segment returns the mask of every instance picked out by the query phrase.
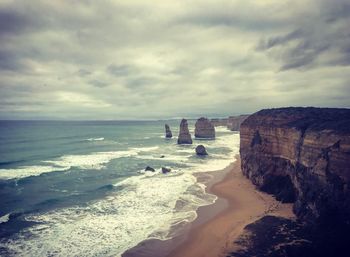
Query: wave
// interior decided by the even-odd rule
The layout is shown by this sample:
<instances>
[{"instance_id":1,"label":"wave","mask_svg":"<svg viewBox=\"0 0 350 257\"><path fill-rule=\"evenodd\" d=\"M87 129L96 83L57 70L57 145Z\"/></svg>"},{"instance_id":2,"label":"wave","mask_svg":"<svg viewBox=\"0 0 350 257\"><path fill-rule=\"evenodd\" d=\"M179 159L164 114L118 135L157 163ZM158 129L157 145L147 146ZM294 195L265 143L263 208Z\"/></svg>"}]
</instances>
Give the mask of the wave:
<instances>
[{"instance_id":1,"label":"wave","mask_svg":"<svg viewBox=\"0 0 350 257\"><path fill-rule=\"evenodd\" d=\"M0 169L0 179L19 179L32 176L38 176L44 173L59 171L65 171L75 167L79 169L89 169L100 170L104 168L107 163L114 159L125 157L130 157L135 156L139 153L143 152L147 152L156 150L160 147L156 146L157 147L147 147L131 148L130 150L120 151L102 152L98 152L82 155L65 155L53 160L40 161L42 165L22 166L17 168L9 169Z\"/></svg>"},{"instance_id":2,"label":"wave","mask_svg":"<svg viewBox=\"0 0 350 257\"><path fill-rule=\"evenodd\" d=\"M22 166L17 168L9 169L0 169L0 179L8 180L9 179L19 179L32 176L38 176L44 173L52 172L57 171L64 171L69 169L68 167L64 167L46 166L35 165L33 166Z\"/></svg>"},{"instance_id":3,"label":"wave","mask_svg":"<svg viewBox=\"0 0 350 257\"><path fill-rule=\"evenodd\" d=\"M89 138L85 140L87 141L103 141L104 139L104 137L100 137L98 138Z\"/></svg>"},{"instance_id":4,"label":"wave","mask_svg":"<svg viewBox=\"0 0 350 257\"><path fill-rule=\"evenodd\" d=\"M10 213L9 213L5 215L0 217L0 224L3 223L5 223L9 221L10 219Z\"/></svg>"},{"instance_id":5,"label":"wave","mask_svg":"<svg viewBox=\"0 0 350 257\"><path fill-rule=\"evenodd\" d=\"M5 247L18 256L46 256L53 252L59 256L100 256L105 255L112 256L119 256L126 250L147 238L168 239L170 227L181 221L191 221L196 217L193 208L184 208L174 212L180 195L186 206L194 206L210 204L215 200L212 196L198 196L187 190L196 185L196 178L190 174L181 173L169 176L162 174L149 177L140 175L128 178L112 186L122 189L101 200L82 206L60 209L40 214L34 214L24 217L26 221L40 223L23 231L15 238L0 243L0 247ZM204 189L196 188L204 193ZM171 184L171 190L168 189Z\"/></svg>"},{"instance_id":6,"label":"wave","mask_svg":"<svg viewBox=\"0 0 350 257\"><path fill-rule=\"evenodd\" d=\"M43 163L48 163L57 166L61 167L65 167L68 169L75 167L81 169L91 169L100 170L104 168L107 163L114 159L133 156L137 154L137 151L133 150L128 150L124 151L99 152L89 154L81 155L66 155L54 160L43 161Z\"/></svg>"}]
</instances>

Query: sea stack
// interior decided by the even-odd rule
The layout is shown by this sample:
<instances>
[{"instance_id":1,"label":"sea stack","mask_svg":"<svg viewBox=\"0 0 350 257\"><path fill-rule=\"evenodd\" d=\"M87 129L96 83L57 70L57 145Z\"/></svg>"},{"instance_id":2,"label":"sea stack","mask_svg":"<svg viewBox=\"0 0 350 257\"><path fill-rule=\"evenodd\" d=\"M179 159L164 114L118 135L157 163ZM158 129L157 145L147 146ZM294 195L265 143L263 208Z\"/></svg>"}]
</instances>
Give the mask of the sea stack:
<instances>
[{"instance_id":1,"label":"sea stack","mask_svg":"<svg viewBox=\"0 0 350 257\"><path fill-rule=\"evenodd\" d=\"M191 134L189 133L187 120L186 119L182 119L181 124L180 122L180 127L178 139L178 144L192 144Z\"/></svg>"},{"instance_id":2,"label":"sea stack","mask_svg":"<svg viewBox=\"0 0 350 257\"><path fill-rule=\"evenodd\" d=\"M201 156L205 156L208 155L208 154L205 147L202 145L198 145L195 150L197 155Z\"/></svg>"},{"instance_id":3,"label":"sea stack","mask_svg":"<svg viewBox=\"0 0 350 257\"><path fill-rule=\"evenodd\" d=\"M168 124L165 124L165 135L166 133L165 137L168 138L172 138L172 133Z\"/></svg>"},{"instance_id":4,"label":"sea stack","mask_svg":"<svg viewBox=\"0 0 350 257\"><path fill-rule=\"evenodd\" d=\"M202 117L198 119L195 125L195 137L198 138L211 139L215 139L215 129L214 125L206 118Z\"/></svg>"}]
</instances>

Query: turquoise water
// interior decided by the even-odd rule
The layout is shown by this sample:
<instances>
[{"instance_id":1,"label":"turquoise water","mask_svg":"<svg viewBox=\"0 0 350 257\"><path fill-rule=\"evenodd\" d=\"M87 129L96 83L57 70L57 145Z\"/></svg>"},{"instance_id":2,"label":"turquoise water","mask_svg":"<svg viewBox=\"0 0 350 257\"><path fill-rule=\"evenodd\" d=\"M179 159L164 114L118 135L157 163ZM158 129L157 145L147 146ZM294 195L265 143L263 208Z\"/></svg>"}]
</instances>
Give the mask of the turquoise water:
<instances>
[{"instance_id":1,"label":"turquoise water","mask_svg":"<svg viewBox=\"0 0 350 257\"><path fill-rule=\"evenodd\" d=\"M204 185L196 182L193 173L220 170L233 161L239 149L239 134L222 128L216 128L216 140L195 140L192 146L180 146L176 144L179 121L167 121L175 136L171 140L164 139L164 121L86 121L82 122L34 121L0 121L0 256L119 256L126 250L148 238L170 239L169 229L176 223L195 220L197 207L215 202L215 196L204 193ZM210 156L203 158L195 156L194 147L199 144L205 144ZM173 171L168 174L161 174L161 167L169 167ZM156 172L144 172L146 165L155 168ZM193 122L189 122L190 130L193 136Z\"/></svg>"}]
</instances>

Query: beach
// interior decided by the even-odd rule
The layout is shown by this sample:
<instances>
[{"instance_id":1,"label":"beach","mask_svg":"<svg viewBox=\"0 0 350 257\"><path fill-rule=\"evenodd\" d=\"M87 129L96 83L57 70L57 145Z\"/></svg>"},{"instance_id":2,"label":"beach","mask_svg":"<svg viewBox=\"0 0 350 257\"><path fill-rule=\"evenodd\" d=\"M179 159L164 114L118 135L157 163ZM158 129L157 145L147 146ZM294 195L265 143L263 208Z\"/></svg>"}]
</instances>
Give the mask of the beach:
<instances>
[{"instance_id":1,"label":"beach","mask_svg":"<svg viewBox=\"0 0 350 257\"><path fill-rule=\"evenodd\" d=\"M215 194L220 199L224 199L227 203L227 207L208 221L201 225L192 229L189 233L187 241L171 253L168 257L191 257L200 256L204 257L215 256L224 256L228 252L240 246L233 243L243 232L244 227L249 224L266 215L274 215L289 218L293 218L292 208L292 204L283 204L277 201L270 195L257 191L252 183L242 175L240 168L240 158L231 166L231 169L221 181L208 188L209 192ZM198 212L198 219L201 219L202 212ZM215 204L209 207L215 208Z\"/></svg>"},{"instance_id":2,"label":"beach","mask_svg":"<svg viewBox=\"0 0 350 257\"><path fill-rule=\"evenodd\" d=\"M227 253L238 249L241 245L233 243L244 233L244 227L267 215L270 215L294 219L292 211L292 204L283 204L274 199L274 197L265 193L258 191L252 183L241 173L239 156L236 156L237 160L225 169L217 172L205 173L201 173L197 174L197 180L205 183L207 187L205 191L218 197L214 204L198 207L196 220L189 224L173 239L164 241L151 239L143 242L123 255L124 256L154 256L183 257L203 257L226 256Z\"/></svg>"}]
</instances>

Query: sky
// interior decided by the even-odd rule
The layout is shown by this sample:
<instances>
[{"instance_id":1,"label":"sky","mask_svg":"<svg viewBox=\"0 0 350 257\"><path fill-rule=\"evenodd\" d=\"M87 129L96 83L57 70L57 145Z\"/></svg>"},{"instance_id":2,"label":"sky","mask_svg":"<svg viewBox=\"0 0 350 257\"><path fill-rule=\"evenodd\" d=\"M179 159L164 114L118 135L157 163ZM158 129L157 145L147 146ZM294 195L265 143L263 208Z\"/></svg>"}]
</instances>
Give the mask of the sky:
<instances>
[{"instance_id":1,"label":"sky","mask_svg":"<svg viewBox=\"0 0 350 257\"><path fill-rule=\"evenodd\" d=\"M49 0L0 0L0 119L66 119L71 120L158 119L205 116L214 117L253 113L264 108L290 106L350 107L350 0L186 0L143 0Z\"/></svg>"}]
</instances>

